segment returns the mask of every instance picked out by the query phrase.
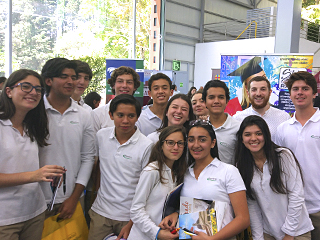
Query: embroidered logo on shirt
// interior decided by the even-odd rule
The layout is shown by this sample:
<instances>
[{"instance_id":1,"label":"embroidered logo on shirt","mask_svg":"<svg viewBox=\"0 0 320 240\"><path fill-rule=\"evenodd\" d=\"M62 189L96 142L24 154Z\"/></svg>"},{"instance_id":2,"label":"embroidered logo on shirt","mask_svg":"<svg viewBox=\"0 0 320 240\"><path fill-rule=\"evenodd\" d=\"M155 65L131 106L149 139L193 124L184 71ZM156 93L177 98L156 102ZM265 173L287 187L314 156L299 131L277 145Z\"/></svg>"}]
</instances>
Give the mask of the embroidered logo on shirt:
<instances>
[{"instance_id":1,"label":"embroidered logo on shirt","mask_svg":"<svg viewBox=\"0 0 320 240\"><path fill-rule=\"evenodd\" d=\"M79 122L75 121L70 121L70 124L79 124Z\"/></svg>"},{"instance_id":2,"label":"embroidered logo on shirt","mask_svg":"<svg viewBox=\"0 0 320 240\"><path fill-rule=\"evenodd\" d=\"M225 142L220 142L220 145L227 147L228 147L228 144Z\"/></svg>"},{"instance_id":3,"label":"embroidered logo on shirt","mask_svg":"<svg viewBox=\"0 0 320 240\"><path fill-rule=\"evenodd\" d=\"M320 139L320 136L311 135L311 138Z\"/></svg>"},{"instance_id":4,"label":"embroidered logo on shirt","mask_svg":"<svg viewBox=\"0 0 320 240\"><path fill-rule=\"evenodd\" d=\"M131 156L123 155L124 158L128 159L132 159L132 157Z\"/></svg>"},{"instance_id":5,"label":"embroidered logo on shirt","mask_svg":"<svg viewBox=\"0 0 320 240\"><path fill-rule=\"evenodd\" d=\"M218 179L214 178L207 178L208 181L216 181Z\"/></svg>"}]
</instances>

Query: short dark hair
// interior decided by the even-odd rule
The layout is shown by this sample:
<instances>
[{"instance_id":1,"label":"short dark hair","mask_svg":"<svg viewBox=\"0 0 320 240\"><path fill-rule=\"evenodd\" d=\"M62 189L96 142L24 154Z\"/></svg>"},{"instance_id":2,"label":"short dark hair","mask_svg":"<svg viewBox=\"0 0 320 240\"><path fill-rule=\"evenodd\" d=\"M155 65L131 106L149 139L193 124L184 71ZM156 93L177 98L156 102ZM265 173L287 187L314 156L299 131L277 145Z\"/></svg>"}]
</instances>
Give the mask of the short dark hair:
<instances>
[{"instance_id":1,"label":"short dark hair","mask_svg":"<svg viewBox=\"0 0 320 240\"><path fill-rule=\"evenodd\" d=\"M211 80L207 82L203 89L202 98L204 102L206 102L207 92L209 88L217 88L219 87L224 89L227 102L230 100L230 96L229 89L226 84L222 81L218 80Z\"/></svg>"},{"instance_id":2,"label":"short dark hair","mask_svg":"<svg viewBox=\"0 0 320 240\"><path fill-rule=\"evenodd\" d=\"M300 72L295 72L291 74L289 78L285 83L289 91L290 94L291 90L291 89L294 82L297 81L301 80L303 81L312 88L313 92L313 94L316 94L317 92L317 82L315 78L311 73L304 71L298 71Z\"/></svg>"},{"instance_id":3,"label":"short dark hair","mask_svg":"<svg viewBox=\"0 0 320 240\"><path fill-rule=\"evenodd\" d=\"M170 89L172 88L172 82L171 80L166 74L162 73L159 72L159 73L152 75L148 81L148 87L151 92L152 83L156 80L163 79L164 79L168 81Z\"/></svg>"},{"instance_id":4,"label":"short dark hair","mask_svg":"<svg viewBox=\"0 0 320 240\"><path fill-rule=\"evenodd\" d=\"M122 67L117 68L112 72L111 76L108 80L107 82L111 87L113 95L114 93L115 95L115 91L113 88L115 85L116 80L118 76L125 75L132 75L134 83L134 87L135 89L139 88L140 84L140 79L139 75L133 68L125 66L120 66Z\"/></svg>"},{"instance_id":5,"label":"short dark hair","mask_svg":"<svg viewBox=\"0 0 320 240\"><path fill-rule=\"evenodd\" d=\"M112 99L112 100L110 104L110 108L109 110L112 116L117 109L117 106L120 104L125 104L132 105L135 107L136 111L137 117L139 117L141 113L141 105L137 99L131 95L127 94L121 94Z\"/></svg>"},{"instance_id":6,"label":"short dark hair","mask_svg":"<svg viewBox=\"0 0 320 240\"><path fill-rule=\"evenodd\" d=\"M78 73L83 73L89 75L89 78L90 82L93 76L92 70L91 69L88 63L78 60L71 60L71 62L73 62L77 64L77 73L80 74Z\"/></svg>"},{"instance_id":7,"label":"short dark hair","mask_svg":"<svg viewBox=\"0 0 320 240\"><path fill-rule=\"evenodd\" d=\"M174 88L178 87L174 84L172 84L171 89L174 90L176 89Z\"/></svg>"},{"instance_id":8,"label":"short dark hair","mask_svg":"<svg viewBox=\"0 0 320 240\"><path fill-rule=\"evenodd\" d=\"M0 77L0 83L1 83L5 82L7 78L5 77Z\"/></svg>"},{"instance_id":9,"label":"short dark hair","mask_svg":"<svg viewBox=\"0 0 320 240\"><path fill-rule=\"evenodd\" d=\"M93 109L95 109L94 103L93 102L94 100L98 102L99 101L101 100L101 96L96 92L91 92L87 94L84 99L84 102L88 105Z\"/></svg>"},{"instance_id":10,"label":"short dark hair","mask_svg":"<svg viewBox=\"0 0 320 240\"><path fill-rule=\"evenodd\" d=\"M247 89L249 92L250 88L250 84L255 81L255 82L259 82L264 81L266 82L269 90L271 90L271 85L268 79L262 76L255 76L257 77L253 77L252 80L251 78L247 86Z\"/></svg>"},{"instance_id":11,"label":"short dark hair","mask_svg":"<svg viewBox=\"0 0 320 240\"><path fill-rule=\"evenodd\" d=\"M55 77L60 77L62 73L62 72L65 68L74 69L77 75L78 75L77 70L77 64L74 62L65 58L54 58L49 60L48 60L43 67L41 73L42 78L43 78L45 82L47 78L50 78L51 79ZM47 95L48 96L50 92L51 87L49 86L45 83L46 96Z\"/></svg>"},{"instance_id":12,"label":"short dark hair","mask_svg":"<svg viewBox=\"0 0 320 240\"><path fill-rule=\"evenodd\" d=\"M40 101L38 105L27 113L23 121L27 130L27 134L30 138L32 142L36 141L39 147L47 146L46 140L49 134L48 125L48 121L45 109L43 97L43 93L42 92ZM11 88L18 82L25 79L30 75L35 77L39 80L41 87L44 87L44 82L41 76L36 72L32 70L25 69L21 69L12 73L7 80L4 85L4 91L0 95L0 119L9 119L13 117L16 113L16 109L14 104L11 98L9 98L5 91L6 87Z\"/></svg>"},{"instance_id":13,"label":"short dark hair","mask_svg":"<svg viewBox=\"0 0 320 240\"><path fill-rule=\"evenodd\" d=\"M212 126L208 120L207 124L206 121L200 120L196 120L194 124L188 128L188 136L189 138L189 133L192 128L197 127L201 127L205 129L208 133L210 135L212 142L214 139L218 139L216 137L215 131L214 131ZM219 160L218 145L217 140L214 147L210 149L210 154L212 158L218 158ZM195 161L194 157L190 154L190 152L189 150L188 157L188 166L189 166L195 162Z\"/></svg>"}]
</instances>

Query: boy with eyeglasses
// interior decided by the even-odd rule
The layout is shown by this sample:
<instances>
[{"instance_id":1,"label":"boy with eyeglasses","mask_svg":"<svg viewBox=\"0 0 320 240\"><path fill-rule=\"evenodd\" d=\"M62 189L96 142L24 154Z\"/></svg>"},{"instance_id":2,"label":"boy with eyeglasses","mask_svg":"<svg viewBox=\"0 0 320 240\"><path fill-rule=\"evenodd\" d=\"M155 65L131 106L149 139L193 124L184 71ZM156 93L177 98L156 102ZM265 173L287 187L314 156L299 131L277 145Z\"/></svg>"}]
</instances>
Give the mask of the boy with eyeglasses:
<instances>
[{"instance_id":1,"label":"boy with eyeglasses","mask_svg":"<svg viewBox=\"0 0 320 240\"><path fill-rule=\"evenodd\" d=\"M91 218L89 235L88 240L102 239L109 234L114 233L118 235L118 239L121 237L127 239L133 223L130 219L130 208L141 171L148 163L153 143L141 133L135 124L141 112L141 105L134 97L128 94L122 94L117 96L111 101L109 114L110 119L114 121L114 127L104 128L98 131L96 139L97 150L100 161L100 170L101 174L100 187L95 201L89 213Z\"/></svg>"},{"instance_id":2,"label":"boy with eyeglasses","mask_svg":"<svg viewBox=\"0 0 320 240\"><path fill-rule=\"evenodd\" d=\"M140 85L140 78L138 74L135 70L130 67L122 66L113 71L110 78L108 79L108 83L112 89L112 93L116 96L122 94L126 94L133 95L134 93ZM92 112L94 128L95 132L96 132L103 128L110 127L114 126L113 120L110 119L109 112L110 104L112 100L110 100L108 104L95 109Z\"/></svg>"},{"instance_id":3,"label":"boy with eyeglasses","mask_svg":"<svg viewBox=\"0 0 320 240\"><path fill-rule=\"evenodd\" d=\"M76 64L68 59L62 58L55 58L47 61L43 67L41 75L45 81L46 94L44 100L46 111L49 121L49 131L48 146L40 148L39 153L40 163L40 167L50 164L65 166L66 171L65 180L66 188L59 188L57 194L55 205L52 211L45 214L47 218L60 212L59 218L64 219L71 218L76 208L77 203L80 199L83 208L83 191L89 179L94 161L95 145L95 141L90 112L89 112L70 99L73 93L77 79ZM51 200L52 192L49 184L43 182L42 187L47 203Z\"/></svg>"}]
</instances>

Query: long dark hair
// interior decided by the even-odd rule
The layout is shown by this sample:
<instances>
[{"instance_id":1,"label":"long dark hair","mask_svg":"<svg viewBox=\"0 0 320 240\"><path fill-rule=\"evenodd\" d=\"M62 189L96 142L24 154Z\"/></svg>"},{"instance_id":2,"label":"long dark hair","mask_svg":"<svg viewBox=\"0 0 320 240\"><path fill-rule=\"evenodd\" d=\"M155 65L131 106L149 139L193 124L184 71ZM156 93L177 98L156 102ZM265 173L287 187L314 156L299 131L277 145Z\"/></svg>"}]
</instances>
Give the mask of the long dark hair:
<instances>
[{"instance_id":1,"label":"long dark hair","mask_svg":"<svg viewBox=\"0 0 320 240\"><path fill-rule=\"evenodd\" d=\"M188 130L188 136L189 138L189 133L192 128L197 127L201 127L207 131L208 132L211 139L211 143L215 138L216 140L216 135L214 131L212 126L209 121L199 119L189 123L191 123L191 125ZM217 141L214 147L210 149L210 154L212 158L218 158L219 160L218 147L218 146ZM189 166L195 162L195 160L191 154L189 150L188 153L188 166Z\"/></svg>"},{"instance_id":2,"label":"long dark hair","mask_svg":"<svg viewBox=\"0 0 320 240\"><path fill-rule=\"evenodd\" d=\"M43 97L43 92L41 95L41 99L38 105L27 113L23 122L27 130L26 133L30 138L32 142L36 140L39 147L47 146L46 140L49 134L48 125L48 121L45 109ZM11 98L9 98L5 91L7 87L11 88L13 86L18 82L26 78L31 75L39 79L40 84L44 89L44 82L40 75L36 72L31 70L25 69L21 69L12 73L7 80L4 85L2 94L0 94L0 119L4 120L6 119L10 119L16 114L16 109L14 104Z\"/></svg>"},{"instance_id":3,"label":"long dark hair","mask_svg":"<svg viewBox=\"0 0 320 240\"><path fill-rule=\"evenodd\" d=\"M166 115L170 106L175 99L179 99L180 98L188 103L189 107L189 120L184 123L183 125L187 130L189 125L189 121L190 121L194 119L194 116L191 102L189 98L184 94L177 94L173 96L172 96L168 102L164 112L161 125L159 129L157 129L157 131L161 131L163 129L168 126L168 118Z\"/></svg>"},{"instance_id":4,"label":"long dark hair","mask_svg":"<svg viewBox=\"0 0 320 240\"><path fill-rule=\"evenodd\" d=\"M278 148L284 148L277 145L271 140L271 135L267 123L259 116L252 115L245 118L241 124L239 129L236 135L237 137L237 142L235 152L235 156L236 164L243 179L247 190L247 195L250 199L254 200L254 196L253 192L251 188L251 183L253 178L254 170L256 167L254 159L249 149L247 149L243 143L243 139L242 135L246 127L256 125L261 131L263 135L265 143L263 147L264 152L268 161L269 168L271 172L270 187L275 193L286 194L289 192L281 178L282 168L282 161L281 154L287 154L287 151L281 150ZM294 158L301 174L300 166L295 157ZM293 157L295 155L288 149L292 153Z\"/></svg>"},{"instance_id":5,"label":"long dark hair","mask_svg":"<svg viewBox=\"0 0 320 240\"><path fill-rule=\"evenodd\" d=\"M174 126L168 126L162 130L159 136L159 140L155 145L152 150L149 161L149 163L156 161L158 164L158 169L160 177L160 182L163 183L165 179L162 175L162 171L165 163L166 157L163 152L162 147L166 138L173 133L177 132L181 132L182 133L184 142L186 142L186 131L184 127ZM187 146L185 145L183 152L180 158L174 162L173 166L172 167L172 171L176 177L177 181L177 185L183 182L184 175L186 171L187 167L185 157L186 159L186 156Z\"/></svg>"}]
</instances>

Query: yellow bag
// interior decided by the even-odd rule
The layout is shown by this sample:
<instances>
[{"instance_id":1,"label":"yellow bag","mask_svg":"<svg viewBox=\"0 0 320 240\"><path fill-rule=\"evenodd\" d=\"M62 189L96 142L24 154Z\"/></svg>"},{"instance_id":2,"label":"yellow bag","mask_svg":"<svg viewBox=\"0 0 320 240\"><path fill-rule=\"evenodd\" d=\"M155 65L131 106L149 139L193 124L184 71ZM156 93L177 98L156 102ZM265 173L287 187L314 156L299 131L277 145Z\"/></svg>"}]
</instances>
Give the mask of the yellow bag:
<instances>
[{"instance_id":1,"label":"yellow bag","mask_svg":"<svg viewBox=\"0 0 320 240\"><path fill-rule=\"evenodd\" d=\"M62 220L58 222L56 221L59 214L53 216L46 219L44 223L44 227L42 235L42 240L65 240L63 239L72 240L87 240L88 236L88 228L86 222L80 202L78 202L76 209L72 217L69 219Z\"/></svg>"}]
</instances>

